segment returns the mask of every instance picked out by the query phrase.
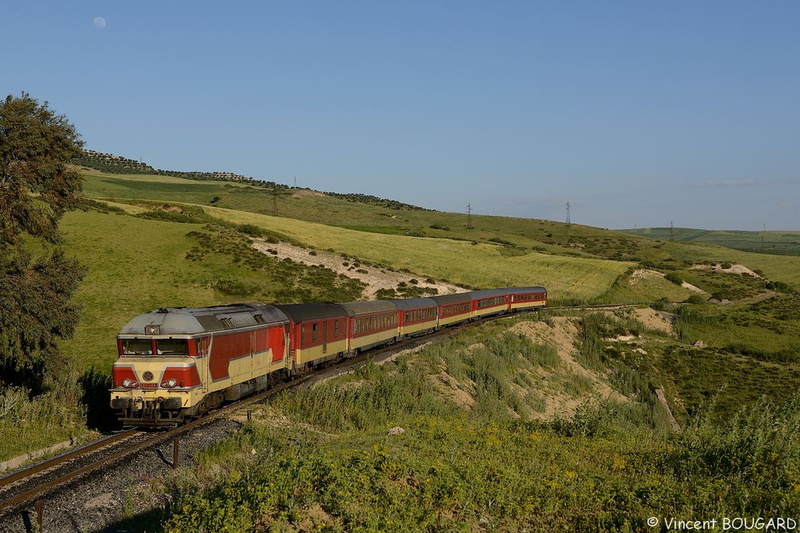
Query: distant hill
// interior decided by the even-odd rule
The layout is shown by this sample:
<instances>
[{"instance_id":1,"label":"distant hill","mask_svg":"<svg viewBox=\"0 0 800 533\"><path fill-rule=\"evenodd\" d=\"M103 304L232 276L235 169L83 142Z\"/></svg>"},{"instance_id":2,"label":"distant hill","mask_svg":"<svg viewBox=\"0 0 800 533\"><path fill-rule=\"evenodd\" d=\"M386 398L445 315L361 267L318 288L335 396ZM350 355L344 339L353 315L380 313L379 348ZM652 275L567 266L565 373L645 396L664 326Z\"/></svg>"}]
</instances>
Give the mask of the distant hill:
<instances>
[{"instance_id":1,"label":"distant hill","mask_svg":"<svg viewBox=\"0 0 800 533\"><path fill-rule=\"evenodd\" d=\"M394 200L381 198L375 196L358 193L344 193L325 192L326 195L346 200L352 202L360 203L398 210L408 210L431 211L432 210Z\"/></svg>"},{"instance_id":2,"label":"distant hill","mask_svg":"<svg viewBox=\"0 0 800 533\"><path fill-rule=\"evenodd\" d=\"M85 167L112 174L143 174L171 176L195 180L233 181L246 183L251 185L273 189L288 189L289 185L279 184L274 182L259 180L234 173L217 171L213 172L193 171L189 172L157 169L145 163L117 155L89 150L84 150L83 154L75 163Z\"/></svg>"},{"instance_id":3,"label":"distant hill","mask_svg":"<svg viewBox=\"0 0 800 533\"><path fill-rule=\"evenodd\" d=\"M99 152L92 150L84 150L82 155L75 163L88 168L111 174L135 174L162 175L202 181L229 181L238 182L270 189L290 189L288 185L280 184L270 181L260 180L234 173L217 171L213 172L193 171L189 172L157 169L143 162L108 153ZM393 200L359 193L345 193L325 192L324 194L352 202L365 204L397 210L427 210L427 209Z\"/></svg>"},{"instance_id":4,"label":"distant hill","mask_svg":"<svg viewBox=\"0 0 800 533\"><path fill-rule=\"evenodd\" d=\"M758 253L785 255L800 255L800 232L775 231L763 232L727 230L706 230L687 228L676 228L661 227L657 228L643 228L619 230L632 235L666 241L673 240L677 242L704 242L739 250Z\"/></svg>"}]
</instances>

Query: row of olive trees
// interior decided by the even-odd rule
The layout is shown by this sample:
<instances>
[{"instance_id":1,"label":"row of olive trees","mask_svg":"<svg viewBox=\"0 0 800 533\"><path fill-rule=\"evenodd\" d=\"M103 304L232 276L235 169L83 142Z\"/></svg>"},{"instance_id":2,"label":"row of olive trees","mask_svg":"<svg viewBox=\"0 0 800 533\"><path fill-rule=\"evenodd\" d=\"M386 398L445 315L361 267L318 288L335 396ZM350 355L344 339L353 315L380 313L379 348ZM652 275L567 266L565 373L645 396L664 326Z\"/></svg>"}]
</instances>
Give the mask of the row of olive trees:
<instances>
[{"instance_id":1,"label":"row of olive trees","mask_svg":"<svg viewBox=\"0 0 800 533\"><path fill-rule=\"evenodd\" d=\"M25 92L20 97L8 96L0 105L0 386L16 385L25 387L35 393L43 387L47 373L58 368L61 360L57 342L72 335L78 320L78 311L70 299L84 275L84 269L76 260L68 258L57 245L62 241L57 227L59 220L65 212L78 206L81 200L82 178L66 163L81 155L82 140L72 124L49 108L48 102L40 103Z\"/></svg>"}]
</instances>

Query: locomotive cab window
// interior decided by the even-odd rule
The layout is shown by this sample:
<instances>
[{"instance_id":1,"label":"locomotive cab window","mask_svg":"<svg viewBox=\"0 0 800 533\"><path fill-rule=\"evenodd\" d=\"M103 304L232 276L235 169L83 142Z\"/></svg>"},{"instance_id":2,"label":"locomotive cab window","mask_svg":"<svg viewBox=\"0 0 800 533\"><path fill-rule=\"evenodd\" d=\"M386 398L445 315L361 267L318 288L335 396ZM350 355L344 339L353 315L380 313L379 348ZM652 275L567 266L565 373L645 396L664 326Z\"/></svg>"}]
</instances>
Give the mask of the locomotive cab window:
<instances>
[{"instance_id":1,"label":"locomotive cab window","mask_svg":"<svg viewBox=\"0 0 800 533\"><path fill-rule=\"evenodd\" d=\"M186 339L158 339L156 343L157 345L157 353L160 355L189 355L188 342Z\"/></svg>"},{"instance_id":2,"label":"locomotive cab window","mask_svg":"<svg viewBox=\"0 0 800 533\"><path fill-rule=\"evenodd\" d=\"M152 355L152 344L150 339L122 339L122 355Z\"/></svg>"}]
</instances>

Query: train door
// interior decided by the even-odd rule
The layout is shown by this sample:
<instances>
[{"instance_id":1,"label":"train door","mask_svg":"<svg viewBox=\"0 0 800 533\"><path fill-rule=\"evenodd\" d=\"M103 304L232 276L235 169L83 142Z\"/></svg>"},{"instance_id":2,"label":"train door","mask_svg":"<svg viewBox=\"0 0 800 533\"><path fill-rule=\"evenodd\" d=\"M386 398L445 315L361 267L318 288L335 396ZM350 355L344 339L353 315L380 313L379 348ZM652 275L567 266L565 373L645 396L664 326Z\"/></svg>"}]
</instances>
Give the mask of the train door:
<instances>
[{"instance_id":1,"label":"train door","mask_svg":"<svg viewBox=\"0 0 800 533\"><path fill-rule=\"evenodd\" d=\"M209 389L210 377L210 368L213 337L209 336L210 337L204 337L199 340L198 347L198 355L200 360L200 373L202 381L202 389L204 393L207 393Z\"/></svg>"},{"instance_id":2,"label":"train door","mask_svg":"<svg viewBox=\"0 0 800 533\"><path fill-rule=\"evenodd\" d=\"M323 321L322 336L322 345L323 347L322 352L323 354L327 354L327 350L328 330L328 323L327 321Z\"/></svg>"},{"instance_id":3,"label":"train door","mask_svg":"<svg viewBox=\"0 0 800 533\"><path fill-rule=\"evenodd\" d=\"M258 370L260 365L258 365L256 360L257 342L257 332L253 330L250 334L250 363L251 361L249 372L251 376Z\"/></svg>"}]
</instances>

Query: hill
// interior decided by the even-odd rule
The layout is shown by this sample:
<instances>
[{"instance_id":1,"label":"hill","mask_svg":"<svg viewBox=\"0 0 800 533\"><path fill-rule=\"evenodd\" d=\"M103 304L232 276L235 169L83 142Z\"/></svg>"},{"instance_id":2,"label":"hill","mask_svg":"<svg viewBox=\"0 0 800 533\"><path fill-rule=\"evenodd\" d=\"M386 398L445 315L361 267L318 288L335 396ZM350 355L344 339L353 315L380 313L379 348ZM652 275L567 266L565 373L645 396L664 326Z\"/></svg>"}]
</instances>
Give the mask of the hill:
<instances>
[{"instance_id":1,"label":"hill","mask_svg":"<svg viewBox=\"0 0 800 533\"><path fill-rule=\"evenodd\" d=\"M88 412L107 401L107 372L115 356L114 335L130 317L157 307L255 301L277 303L356 300L376 294L375 278L395 295L514 285L546 285L553 303L641 303L636 311L549 311L544 316L508 318L430 346L284 396L259 413L238 437L196 458L204 468L153 482L146 492L163 491L178 498L171 518L157 514L159 525L142 526L137 515L125 528L204 529L235 516L242 528L389 529L400 516L414 516L413 529L442 529L455 522L477 531L506 523L510 529L551 525L553 530L578 530L599 523L607 530L641 529L647 516L696 512L797 512L800 505L786 480L796 479L797 445L779 430L793 421L792 393L800 383L800 316L795 292L800 286L800 258L746 252L702 242L681 242L543 220L474 216L469 228L464 215L408 208L391 202L359 201L302 189L269 190L246 181L202 180L151 174L115 174L86 170L85 210L68 213L62 221L67 251L89 267L87 276L76 296L83 316L75 337L61 347L73 362L62 384L30 403L22 391L5 391L0 426L4 457L61 439L87 436L80 399ZM673 434L658 388L684 433ZM707 491L702 488L716 484L755 491ZM394 425L405 428L405 437L389 437L385 432ZM270 496L249 490L272 482Z\"/></svg>"},{"instance_id":2,"label":"hill","mask_svg":"<svg viewBox=\"0 0 800 533\"><path fill-rule=\"evenodd\" d=\"M672 240L682 242L704 242L739 250L758 253L784 255L800 255L800 232L786 231L765 231L761 232L722 230L706 230L683 228L641 228L635 229L620 230L629 234L666 241Z\"/></svg>"},{"instance_id":3,"label":"hill","mask_svg":"<svg viewBox=\"0 0 800 533\"><path fill-rule=\"evenodd\" d=\"M426 279L472 288L540 284L547 286L553 303L573 303L681 301L699 295L730 301L769 295L777 283L786 290L800 287L800 259L742 252L707 244L659 241L595 228L538 220L473 216L473 228L467 228L463 215L357 203L305 190L289 190L279 201L280 216L274 216L268 192L251 184L222 181L201 181L154 175L113 175L86 171L85 195L101 202L85 211L67 214L63 223L69 249L89 266L89 274L78 295L86 317L77 335L65 348L76 355L83 350L82 365L107 368L114 356L109 341L129 316L165 305L200 305L246 300L280 303L362 298L365 285L344 271L314 265L313 254L298 263L268 244L279 241L296 248L340 256L345 269L405 272L423 285ZM697 264L744 264L767 279L727 275L696 269ZM391 290L408 294L408 282ZM253 248L254 241L264 243L264 254Z\"/></svg>"}]
</instances>

